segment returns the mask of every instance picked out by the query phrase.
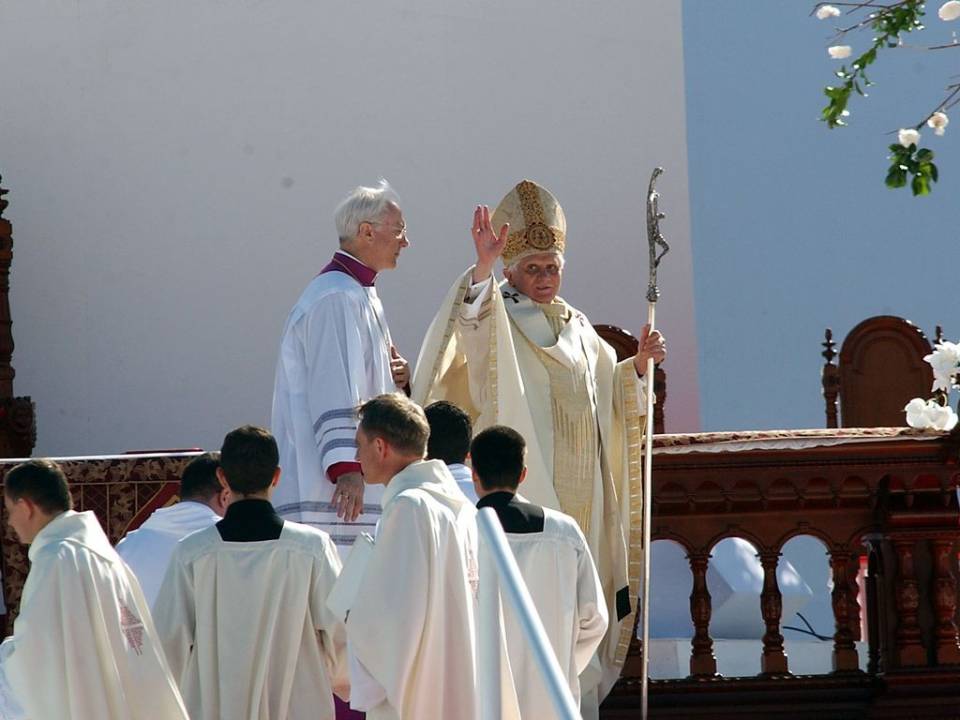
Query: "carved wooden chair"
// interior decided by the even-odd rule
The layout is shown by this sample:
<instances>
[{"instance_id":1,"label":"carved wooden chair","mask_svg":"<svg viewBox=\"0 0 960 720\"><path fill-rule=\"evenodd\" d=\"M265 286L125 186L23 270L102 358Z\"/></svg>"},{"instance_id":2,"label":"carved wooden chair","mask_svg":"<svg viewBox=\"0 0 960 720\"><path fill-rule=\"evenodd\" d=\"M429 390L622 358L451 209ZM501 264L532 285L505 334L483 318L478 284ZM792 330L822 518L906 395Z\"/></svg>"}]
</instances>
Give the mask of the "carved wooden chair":
<instances>
[{"instance_id":1,"label":"carved wooden chair","mask_svg":"<svg viewBox=\"0 0 960 720\"><path fill-rule=\"evenodd\" d=\"M831 329L826 329L823 356L826 361L822 374L823 393L826 406L826 424L828 428L902 426L906 425L904 407L914 397L930 397L933 377L931 366L922 359L933 350L931 344L920 329L907 320L894 316L875 316L862 321L849 332L841 347L837 365L833 362L837 355ZM937 326L937 343L942 339L942 330ZM840 408L839 425L837 403L838 395Z\"/></svg>"},{"instance_id":2,"label":"carved wooden chair","mask_svg":"<svg viewBox=\"0 0 960 720\"><path fill-rule=\"evenodd\" d=\"M603 324L595 324L594 328L600 337L614 348L619 362L635 355L639 348L639 340L630 333L616 326ZM656 397L654 408L654 434L664 434L664 406L667 395L665 371L657 364L654 376L654 390Z\"/></svg>"}]
</instances>

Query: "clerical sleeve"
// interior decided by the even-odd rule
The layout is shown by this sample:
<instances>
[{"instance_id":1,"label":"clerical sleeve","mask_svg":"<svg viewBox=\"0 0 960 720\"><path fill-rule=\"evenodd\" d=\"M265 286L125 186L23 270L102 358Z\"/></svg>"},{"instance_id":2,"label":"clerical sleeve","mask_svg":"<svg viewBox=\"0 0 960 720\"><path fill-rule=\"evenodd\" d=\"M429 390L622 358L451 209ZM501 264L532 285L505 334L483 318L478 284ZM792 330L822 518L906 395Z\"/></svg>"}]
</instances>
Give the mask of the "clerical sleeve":
<instances>
[{"instance_id":1,"label":"clerical sleeve","mask_svg":"<svg viewBox=\"0 0 960 720\"><path fill-rule=\"evenodd\" d=\"M95 671L88 673L84 667L95 667L97 659L89 656L97 651L96 629L91 622L86 589L74 568L68 553L45 553L33 562L21 600L21 611L15 622L13 637L5 642L3 669L14 696L28 717L59 717L59 707L78 699L76 707L69 707L72 713L99 711L102 707L98 693L100 681ZM70 680L91 679L91 686L86 693L83 688L70 688Z\"/></svg>"},{"instance_id":2,"label":"clerical sleeve","mask_svg":"<svg viewBox=\"0 0 960 720\"><path fill-rule=\"evenodd\" d=\"M313 425L314 440L318 450L322 469L325 474L334 463L356 461L356 408L369 393L363 346L361 322L365 319L357 300L345 293L333 294L313 306L301 321L301 339L307 360L305 364L307 405Z\"/></svg>"},{"instance_id":3,"label":"clerical sleeve","mask_svg":"<svg viewBox=\"0 0 960 720\"><path fill-rule=\"evenodd\" d=\"M465 355L470 360L467 364L469 391L473 406L478 409L486 406L489 400L489 363L491 339L492 292L499 292L492 276L481 283L471 285L466 292L457 321L457 333Z\"/></svg>"},{"instance_id":4,"label":"clerical sleeve","mask_svg":"<svg viewBox=\"0 0 960 720\"><path fill-rule=\"evenodd\" d=\"M646 413L646 380L645 375L637 373L633 356L617 362L617 371L624 373L632 373L636 379L635 388L635 394L639 415L643 417ZM654 402L656 402L656 397L654 394Z\"/></svg>"},{"instance_id":5,"label":"clerical sleeve","mask_svg":"<svg viewBox=\"0 0 960 720\"><path fill-rule=\"evenodd\" d=\"M159 639L174 679L179 685L183 686L184 674L194 645L196 625L195 592L191 569L183 562L181 553L182 545L175 549L156 600L153 616Z\"/></svg>"},{"instance_id":6,"label":"clerical sleeve","mask_svg":"<svg viewBox=\"0 0 960 720\"><path fill-rule=\"evenodd\" d=\"M26 716L8 680L5 663L7 659L13 655L15 648L13 637L7 637L0 645L0 717L4 720L26 720Z\"/></svg>"},{"instance_id":7,"label":"clerical sleeve","mask_svg":"<svg viewBox=\"0 0 960 720\"><path fill-rule=\"evenodd\" d=\"M350 686L346 650L346 629L344 623L326 606L326 600L341 570L341 562L335 545L326 537L323 543L323 552L314 560L314 575L310 593L311 612L315 622L318 639L333 691L343 700L350 700Z\"/></svg>"},{"instance_id":8,"label":"clerical sleeve","mask_svg":"<svg viewBox=\"0 0 960 720\"><path fill-rule=\"evenodd\" d=\"M3 720L29 720L25 714L6 678L0 665L0 717Z\"/></svg>"},{"instance_id":9,"label":"clerical sleeve","mask_svg":"<svg viewBox=\"0 0 960 720\"><path fill-rule=\"evenodd\" d=\"M582 535L576 527L582 543L578 551L577 584L577 611L578 625L574 650L576 670L579 675L584 671L596 651L608 628L609 618L601 583L592 556Z\"/></svg>"},{"instance_id":10,"label":"clerical sleeve","mask_svg":"<svg viewBox=\"0 0 960 720\"><path fill-rule=\"evenodd\" d=\"M423 678L417 677L418 652L420 648L426 619L428 590L431 577L430 526L427 510L418 507L420 499L399 494L385 508L374 547L356 600L347 619L347 629L352 651L360 663L385 690L389 703L402 717L407 706L408 695Z\"/></svg>"}]
</instances>

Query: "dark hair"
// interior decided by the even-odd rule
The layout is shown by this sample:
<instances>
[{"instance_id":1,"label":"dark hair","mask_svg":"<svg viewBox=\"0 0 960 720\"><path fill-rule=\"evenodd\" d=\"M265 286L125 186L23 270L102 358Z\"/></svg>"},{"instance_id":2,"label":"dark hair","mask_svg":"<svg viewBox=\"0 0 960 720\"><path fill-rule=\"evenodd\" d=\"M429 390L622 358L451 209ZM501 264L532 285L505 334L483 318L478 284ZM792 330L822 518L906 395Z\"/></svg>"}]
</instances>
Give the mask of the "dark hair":
<instances>
[{"instance_id":1,"label":"dark hair","mask_svg":"<svg viewBox=\"0 0 960 720\"><path fill-rule=\"evenodd\" d=\"M192 459L185 468L181 477L180 488L181 499L207 501L221 491L222 487L215 472L220 465L220 452L207 452Z\"/></svg>"},{"instance_id":2,"label":"dark hair","mask_svg":"<svg viewBox=\"0 0 960 720\"><path fill-rule=\"evenodd\" d=\"M424 411L430 430L427 446L427 458L438 459L449 465L458 463L462 464L470 450L470 442L472 435L472 423L469 415L457 405L447 401L437 401L426 407Z\"/></svg>"},{"instance_id":3,"label":"dark hair","mask_svg":"<svg viewBox=\"0 0 960 720\"><path fill-rule=\"evenodd\" d=\"M498 425L487 428L475 437L471 445L471 463L483 489L504 488L517 489L525 464L526 443L523 437L515 430L506 426Z\"/></svg>"},{"instance_id":4,"label":"dark hair","mask_svg":"<svg viewBox=\"0 0 960 720\"><path fill-rule=\"evenodd\" d=\"M397 393L381 395L363 404L358 410L359 420L359 427L370 439L380 437L402 454L424 456L430 429L422 408L404 396Z\"/></svg>"},{"instance_id":5,"label":"dark hair","mask_svg":"<svg viewBox=\"0 0 960 720\"><path fill-rule=\"evenodd\" d=\"M277 444L273 436L265 429L256 426L246 425L233 430L225 436L221 450L220 466L231 490L242 495L246 495L264 491L270 486L279 462L279 456Z\"/></svg>"},{"instance_id":6,"label":"dark hair","mask_svg":"<svg viewBox=\"0 0 960 720\"><path fill-rule=\"evenodd\" d=\"M55 515L73 508L73 500L70 494L66 477L58 464L50 460L38 459L19 464L8 471L4 479L4 492L13 502L24 498L28 499L48 515Z\"/></svg>"}]
</instances>

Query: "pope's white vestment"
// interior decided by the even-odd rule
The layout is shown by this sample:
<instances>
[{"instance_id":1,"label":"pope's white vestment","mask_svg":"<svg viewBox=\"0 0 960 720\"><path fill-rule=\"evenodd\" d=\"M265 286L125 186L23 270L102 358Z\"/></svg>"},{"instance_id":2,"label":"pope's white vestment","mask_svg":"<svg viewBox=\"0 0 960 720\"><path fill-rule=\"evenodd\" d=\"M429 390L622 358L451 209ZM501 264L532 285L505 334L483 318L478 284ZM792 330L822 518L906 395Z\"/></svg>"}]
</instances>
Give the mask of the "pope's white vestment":
<instances>
[{"instance_id":1,"label":"pope's white vestment","mask_svg":"<svg viewBox=\"0 0 960 720\"><path fill-rule=\"evenodd\" d=\"M4 676L28 720L185 720L189 718L163 654L148 607L136 579L114 550L93 513L68 511L57 516L36 535L27 552L32 565L23 590L20 614L15 622L13 635L5 640L0 651Z\"/></svg>"},{"instance_id":2,"label":"pope's white vestment","mask_svg":"<svg viewBox=\"0 0 960 720\"><path fill-rule=\"evenodd\" d=\"M641 562L641 443L645 397L631 358L618 363L613 349L599 337L585 316L559 298L550 305L539 305L504 282L499 287L490 280L479 286L471 284L472 267L454 284L429 329L418 359L413 386L413 400L424 405L442 398L457 403L472 415L475 432L498 423L514 427L526 439L528 474L522 493L533 503L571 515L583 531L599 573L610 620L608 632L582 680L585 703L601 700L617 680L631 640Z\"/></svg>"},{"instance_id":3,"label":"pope's white vestment","mask_svg":"<svg viewBox=\"0 0 960 720\"><path fill-rule=\"evenodd\" d=\"M479 706L476 660L476 595L478 586L476 510L460 491L442 460L416 461L391 479L383 494L383 514L369 561L347 620L348 641L352 655L351 678L354 684L379 687L382 701L375 705L351 702L353 707L367 711L368 720L476 719ZM366 689L365 697L376 695Z\"/></svg>"},{"instance_id":4,"label":"pope's white vestment","mask_svg":"<svg viewBox=\"0 0 960 720\"><path fill-rule=\"evenodd\" d=\"M334 487L326 472L335 463L356 461L356 409L362 403L381 394L397 391L390 367L391 338L380 299L374 286L361 284L356 278L344 272L330 271L316 276L303 292L288 317L281 342L275 380L271 429L278 443L283 474L273 500L278 513L286 519L307 523L327 531L338 548L348 548L360 531L372 532L380 513L381 486L366 486L363 512L354 523L339 520L331 503ZM347 262L358 262L345 253L336 253Z\"/></svg>"},{"instance_id":5,"label":"pope's white vestment","mask_svg":"<svg viewBox=\"0 0 960 720\"><path fill-rule=\"evenodd\" d=\"M208 505L193 501L182 501L169 507L160 508L153 512L139 528L127 534L116 546L117 551L137 577L150 607L155 608L155 600L175 546L184 537L194 532L208 527L221 519Z\"/></svg>"},{"instance_id":6,"label":"pope's white vestment","mask_svg":"<svg viewBox=\"0 0 960 720\"><path fill-rule=\"evenodd\" d=\"M276 541L223 542L215 525L182 539L175 550L157 600L156 621L163 647L193 720L333 720L335 714L332 693L348 698L344 626L326 607L326 598L340 570L338 551L323 531L287 521Z\"/></svg>"},{"instance_id":7,"label":"pope's white vestment","mask_svg":"<svg viewBox=\"0 0 960 720\"><path fill-rule=\"evenodd\" d=\"M608 628L608 615L600 581L585 539L574 519L544 507L542 522L511 522L507 515L511 509L531 506L515 498L508 503L498 502L506 500L506 493L497 493L481 500L480 507L494 507L501 519L508 542L575 701L579 704L581 696L579 676L587 668ZM522 718L548 717L552 704L543 679L512 608L505 605L503 609L508 653Z\"/></svg>"}]
</instances>

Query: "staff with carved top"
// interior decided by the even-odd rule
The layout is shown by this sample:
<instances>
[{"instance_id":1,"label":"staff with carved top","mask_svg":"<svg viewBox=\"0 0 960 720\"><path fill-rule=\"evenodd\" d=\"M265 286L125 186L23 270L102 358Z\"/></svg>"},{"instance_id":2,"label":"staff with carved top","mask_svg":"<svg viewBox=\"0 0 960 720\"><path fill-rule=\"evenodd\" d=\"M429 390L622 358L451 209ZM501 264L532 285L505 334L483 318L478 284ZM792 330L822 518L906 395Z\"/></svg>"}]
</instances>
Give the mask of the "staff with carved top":
<instances>
[{"instance_id":1,"label":"staff with carved top","mask_svg":"<svg viewBox=\"0 0 960 720\"><path fill-rule=\"evenodd\" d=\"M638 354L619 362L613 349L601 339L585 315L558 296L565 271L566 217L555 196L539 184L525 179L511 189L492 213L486 206L476 206L471 229L477 261L452 286L424 341L413 386L413 397L420 404L446 398L469 411L477 431L496 424L512 426L524 437L527 447L524 496L535 504L566 513L577 521L597 565L610 624L596 654L577 661L583 718L597 718L599 704L618 678L633 632L641 567L642 507L641 456L643 425L650 414L641 378L650 358L659 363L665 355L664 339L655 331L642 330ZM492 274L497 260L502 258L504 281L498 282Z\"/></svg>"},{"instance_id":2,"label":"staff with carved top","mask_svg":"<svg viewBox=\"0 0 960 720\"><path fill-rule=\"evenodd\" d=\"M644 501L643 516L643 567L640 606L642 629L641 703L641 719L645 720L648 716L649 621L650 573L652 505L652 450L653 422L648 422L645 427L644 439L643 492ZM666 216L658 208L659 194L655 189L656 181L663 172L662 168L658 167L653 170L649 184L647 199L647 230L649 250L649 281L646 296L648 303L648 333L655 333L655 312L659 294L657 282L657 271L662 258L670 249L659 229L659 221ZM652 356L647 358L644 376L646 385L646 418L652 418L654 400L653 389L655 360Z\"/></svg>"}]
</instances>

